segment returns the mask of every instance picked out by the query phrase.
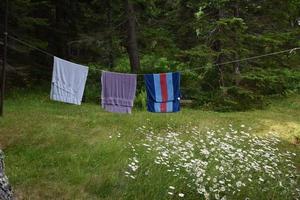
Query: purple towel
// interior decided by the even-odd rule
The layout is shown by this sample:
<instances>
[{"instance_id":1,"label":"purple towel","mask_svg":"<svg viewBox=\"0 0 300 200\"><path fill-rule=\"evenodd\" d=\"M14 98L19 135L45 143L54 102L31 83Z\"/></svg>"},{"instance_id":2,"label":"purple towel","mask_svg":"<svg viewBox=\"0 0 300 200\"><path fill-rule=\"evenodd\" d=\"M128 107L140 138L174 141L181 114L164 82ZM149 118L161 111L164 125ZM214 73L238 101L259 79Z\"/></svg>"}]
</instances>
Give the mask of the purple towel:
<instances>
[{"instance_id":1,"label":"purple towel","mask_svg":"<svg viewBox=\"0 0 300 200\"><path fill-rule=\"evenodd\" d=\"M137 81L137 76L134 74L128 74L108 72L102 72L101 82L102 84L102 92L101 96L102 102L102 106L105 110L110 112L125 113L131 113L131 110L133 106L133 102L135 97Z\"/></svg>"}]
</instances>

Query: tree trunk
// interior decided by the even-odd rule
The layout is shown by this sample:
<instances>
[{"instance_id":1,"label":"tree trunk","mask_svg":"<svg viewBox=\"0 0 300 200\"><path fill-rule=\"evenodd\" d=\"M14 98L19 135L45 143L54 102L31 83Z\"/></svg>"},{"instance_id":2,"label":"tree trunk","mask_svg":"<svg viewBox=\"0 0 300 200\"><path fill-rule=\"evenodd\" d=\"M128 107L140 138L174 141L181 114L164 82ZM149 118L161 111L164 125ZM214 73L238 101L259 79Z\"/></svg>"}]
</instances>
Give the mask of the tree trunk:
<instances>
[{"instance_id":1,"label":"tree trunk","mask_svg":"<svg viewBox=\"0 0 300 200\"><path fill-rule=\"evenodd\" d=\"M56 0L54 1L55 5L55 21L53 25L53 29L55 30L54 37L54 41L52 42L56 45L54 47L56 55L57 55L64 58L69 58L69 54L67 46L68 42L72 40L76 39L77 34L76 15L75 15L77 11L77 4L78 4L77 0Z\"/></svg>"},{"instance_id":2,"label":"tree trunk","mask_svg":"<svg viewBox=\"0 0 300 200\"><path fill-rule=\"evenodd\" d=\"M65 18L66 18L64 10L64 5L65 5L64 1L62 2L61 2L57 0L55 2L55 30L54 41L55 47L54 45L56 55L60 56L61 57L66 57L65 48L64 49L65 42L64 38L65 32L67 30L62 30L66 27L64 27L65 23Z\"/></svg>"},{"instance_id":3,"label":"tree trunk","mask_svg":"<svg viewBox=\"0 0 300 200\"><path fill-rule=\"evenodd\" d=\"M107 15L109 31L108 46L108 57L109 61L108 62L109 67L112 68L114 67L114 62L113 39L113 29L112 12L112 0L109 0L107 1L108 5L108 10Z\"/></svg>"},{"instance_id":4,"label":"tree trunk","mask_svg":"<svg viewBox=\"0 0 300 200\"><path fill-rule=\"evenodd\" d=\"M134 8L133 4L130 0L126 0L126 8L128 21L127 30L128 37L127 46L127 51L129 56L131 68L131 72L135 73L139 71L140 67L140 62L139 58L137 40L136 25L136 21Z\"/></svg>"},{"instance_id":5,"label":"tree trunk","mask_svg":"<svg viewBox=\"0 0 300 200\"><path fill-rule=\"evenodd\" d=\"M235 84L237 87L240 83L241 78L240 67L240 62L236 62L235 64L234 62L235 76ZM238 17L237 18L240 16L239 13L239 0L236 0L234 4L234 17ZM237 52L235 56L235 60L241 59L240 58L240 57L238 53ZM236 38L236 42L237 40L239 38Z\"/></svg>"},{"instance_id":6,"label":"tree trunk","mask_svg":"<svg viewBox=\"0 0 300 200\"><path fill-rule=\"evenodd\" d=\"M214 43L214 50L220 53L217 58L216 63L218 66L219 74L220 75L219 82L220 87L224 87L225 86L224 75L224 69L223 69L224 67L220 65L217 64L219 64L223 62L223 57L221 53L222 49L222 43L218 38ZM222 19L223 17L224 19L224 10L223 8L219 8L218 13L218 20ZM217 30L220 31L222 30Z\"/></svg>"}]
</instances>

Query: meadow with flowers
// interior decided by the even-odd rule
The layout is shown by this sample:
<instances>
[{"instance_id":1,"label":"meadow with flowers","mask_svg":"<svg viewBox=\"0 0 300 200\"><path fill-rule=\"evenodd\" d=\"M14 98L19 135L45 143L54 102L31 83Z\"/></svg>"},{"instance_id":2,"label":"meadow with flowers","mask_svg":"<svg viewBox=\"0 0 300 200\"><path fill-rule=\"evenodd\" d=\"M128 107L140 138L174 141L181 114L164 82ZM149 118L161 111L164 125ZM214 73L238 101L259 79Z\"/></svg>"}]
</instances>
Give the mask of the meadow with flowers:
<instances>
[{"instance_id":1,"label":"meadow with flowers","mask_svg":"<svg viewBox=\"0 0 300 200\"><path fill-rule=\"evenodd\" d=\"M140 180L134 183L135 180L147 179L152 177L162 176L169 181L164 187L167 187L164 199L223 199L264 199L270 197L273 199L300 199L299 180L299 174L293 161L297 154L289 151L281 151L278 147L280 140L276 133L270 132L264 136L257 136L253 131L251 127L247 127L243 124L236 127L231 124L226 127L216 127L213 129L206 127L204 131L190 124L174 129L172 124L168 124L165 130L160 133L156 133L152 126L142 126L137 129L137 133L144 136L141 142L133 144L129 143L133 156L128 159L128 169L124 175L130 179L130 184L140 184ZM161 184L161 180L156 178L151 184Z\"/></svg>"},{"instance_id":2,"label":"meadow with flowers","mask_svg":"<svg viewBox=\"0 0 300 200\"><path fill-rule=\"evenodd\" d=\"M153 114L143 111L135 110L132 115L121 115L104 112L97 105L87 104L77 107L49 101L45 96L28 94L7 100L6 116L0 122L0 147L5 153L6 172L18 199L103 199L107 200L124 199L153 199L157 200L174 199L279 199L300 199L300 148L298 139L300 138L300 105L299 96L291 97L285 100L273 101L268 109L244 112L221 113L185 108L178 114Z\"/></svg>"}]
</instances>

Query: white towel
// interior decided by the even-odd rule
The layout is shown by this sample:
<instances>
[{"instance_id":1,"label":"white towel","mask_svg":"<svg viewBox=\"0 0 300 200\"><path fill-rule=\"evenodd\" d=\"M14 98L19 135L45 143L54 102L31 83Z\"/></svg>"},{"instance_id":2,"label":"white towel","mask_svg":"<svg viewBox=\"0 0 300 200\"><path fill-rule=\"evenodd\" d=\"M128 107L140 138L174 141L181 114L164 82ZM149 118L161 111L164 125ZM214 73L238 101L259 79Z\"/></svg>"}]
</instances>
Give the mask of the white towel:
<instances>
[{"instance_id":1,"label":"white towel","mask_svg":"<svg viewBox=\"0 0 300 200\"><path fill-rule=\"evenodd\" d=\"M70 62L56 57L54 57L53 72L52 78L50 98L53 100L79 105L81 104L83 94L88 73L88 67Z\"/></svg>"}]
</instances>

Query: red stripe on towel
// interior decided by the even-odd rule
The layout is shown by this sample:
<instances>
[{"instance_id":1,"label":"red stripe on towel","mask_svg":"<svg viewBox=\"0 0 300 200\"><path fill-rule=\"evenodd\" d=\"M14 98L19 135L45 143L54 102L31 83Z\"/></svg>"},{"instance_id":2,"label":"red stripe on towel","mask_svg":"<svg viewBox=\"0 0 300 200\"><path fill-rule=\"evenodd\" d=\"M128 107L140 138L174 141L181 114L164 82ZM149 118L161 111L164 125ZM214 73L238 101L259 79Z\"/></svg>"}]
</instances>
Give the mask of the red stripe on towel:
<instances>
[{"instance_id":1,"label":"red stripe on towel","mask_svg":"<svg viewBox=\"0 0 300 200\"><path fill-rule=\"evenodd\" d=\"M162 103L161 102L160 107L161 112L167 112L167 104L166 103Z\"/></svg>"},{"instance_id":2,"label":"red stripe on towel","mask_svg":"<svg viewBox=\"0 0 300 200\"><path fill-rule=\"evenodd\" d=\"M160 75L160 80L161 88L162 98L162 102L166 102L168 99L167 83L167 78L165 73L161 74Z\"/></svg>"}]
</instances>

